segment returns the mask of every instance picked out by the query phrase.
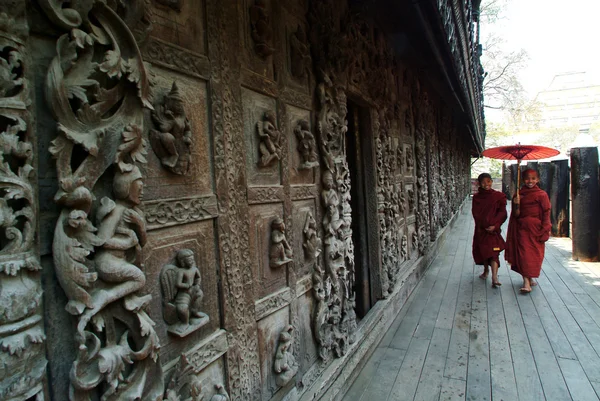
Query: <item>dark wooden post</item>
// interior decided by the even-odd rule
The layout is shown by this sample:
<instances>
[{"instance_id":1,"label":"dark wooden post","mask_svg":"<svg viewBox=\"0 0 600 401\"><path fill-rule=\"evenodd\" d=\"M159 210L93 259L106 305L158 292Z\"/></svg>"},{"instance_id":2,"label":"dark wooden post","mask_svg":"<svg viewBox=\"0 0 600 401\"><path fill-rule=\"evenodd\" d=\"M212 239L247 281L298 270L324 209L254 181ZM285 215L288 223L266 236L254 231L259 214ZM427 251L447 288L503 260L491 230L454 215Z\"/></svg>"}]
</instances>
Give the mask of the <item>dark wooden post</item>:
<instances>
[{"instance_id":1,"label":"dark wooden post","mask_svg":"<svg viewBox=\"0 0 600 401\"><path fill-rule=\"evenodd\" d=\"M573 221L572 234L573 259L588 262L597 262L599 257L600 205L600 197L598 175L598 149L594 147L571 148L571 169L572 217Z\"/></svg>"},{"instance_id":2,"label":"dark wooden post","mask_svg":"<svg viewBox=\"0 0 600 401\"><path fill-rule=\"evenodd\" d=\"M552 231L552 236L559 237L569 237L570 231L570 213L569 190L570 179L569 170L569 164L567 159L562 160L556 160L551 162L554 167L552 182L549 195L552 207L551 211Z\"/></svg>"},{"instance_id":3,"label":"dark wooden post","mask_svg":"<svg viewBox=\"0 0 600 401\"><path fill-rule=\"evenodd\" d=\"M503 160L502 165L502 191L506 196L510 200L512 196L511 191L511 173L510 166L506 164Z\"/></svg>"},{"instance_id":4,"label":"dark wooden post","mask_svg":"<svg viewBox=\"0 0 600 401\"><path fill-rule=\"evenodd\" d=\"M539 162L537 168L539 176L539 185L541 189L542 189L550 196L552 180L553 180L554 166L551 162Z\"/></svg>"}]
</instances>

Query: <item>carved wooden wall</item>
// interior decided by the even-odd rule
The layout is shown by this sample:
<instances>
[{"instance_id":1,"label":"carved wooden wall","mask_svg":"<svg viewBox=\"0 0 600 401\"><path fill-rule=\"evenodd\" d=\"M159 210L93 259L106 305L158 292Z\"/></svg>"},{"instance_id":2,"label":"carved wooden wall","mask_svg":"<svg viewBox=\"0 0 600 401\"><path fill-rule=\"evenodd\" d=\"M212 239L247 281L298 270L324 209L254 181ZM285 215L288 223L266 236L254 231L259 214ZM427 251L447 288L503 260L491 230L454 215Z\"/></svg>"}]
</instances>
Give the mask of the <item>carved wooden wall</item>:
<instances>
[{"instance_id":1,"label":"carved wooden wall","mask_svg":"<svg viewBox=\"0 0 600 401\"><path fill-rule=\"evenodd\" d=\"M343 357L357 340L356 287L357 265L368 263L371 296L375 301L390 296L457 210L468 192L469 154L458 118L410 63L396 59L386 36L359 8L349 8L344 0L267 0L166 0L106 1L14 0L0 6L0 139L3 145L0 279L3 310L0 321L1 360L7 367L0 375L0 399L26 400L37 395L70 400L269 400L304 391L316 382L334 358ZM369 124L361 127L364 198L353 212L351 155L347 154L349 102L359 104ZM354 252L365 244L356 243L353 218L358 212L374 217L364 227L369 249L358 262Z\"/></svg>"}]
</instances>

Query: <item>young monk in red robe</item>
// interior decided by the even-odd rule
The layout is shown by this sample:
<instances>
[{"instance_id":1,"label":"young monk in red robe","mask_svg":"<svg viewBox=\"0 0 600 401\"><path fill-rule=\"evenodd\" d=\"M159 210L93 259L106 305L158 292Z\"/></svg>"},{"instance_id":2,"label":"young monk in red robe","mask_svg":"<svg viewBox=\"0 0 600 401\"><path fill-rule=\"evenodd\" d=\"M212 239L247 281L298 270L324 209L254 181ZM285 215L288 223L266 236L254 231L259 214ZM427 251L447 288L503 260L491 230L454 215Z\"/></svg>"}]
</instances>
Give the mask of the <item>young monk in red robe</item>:
<instances>
[{"instance_id":1,"label":"young monk in red robe","mask_svg":"<svg viewBox=\"0 0 600 401\"><path fill-rule=\"evenodd\" d=\"M490 265L492 272L492 287L495 288L501 284L498 279L499 258L499 254L505 247L505 243L501 235L501 226L507 218L506 203L506 196L501 192L492 189L492 179L489 173L483 173L478 176L479 186L479 190L473 197L472 208L472 212L475 222L475 229L472 248L473 252L473 257L476 264L484 266L484 271L479 277L483 279L487 279Z\"/></svg>"},{"instance_id":2,"label":"young monk in red robe","mask_svg":"<svg viewBox=\"0 0 600 401\"><path fill-rule=\"evenodd\" d=\"M517 195L513 199L508 231L505 258L513 270L522 275L524 281L520 292L527 293L531 292L531 287L537 284L533 279L539 277L545 252L545 242L549 239L551 226L550 213L551 205L547 193L538 187L539 177L537 171L528 168L522 175L524 184Z\"/></svg>"}]
</instances>

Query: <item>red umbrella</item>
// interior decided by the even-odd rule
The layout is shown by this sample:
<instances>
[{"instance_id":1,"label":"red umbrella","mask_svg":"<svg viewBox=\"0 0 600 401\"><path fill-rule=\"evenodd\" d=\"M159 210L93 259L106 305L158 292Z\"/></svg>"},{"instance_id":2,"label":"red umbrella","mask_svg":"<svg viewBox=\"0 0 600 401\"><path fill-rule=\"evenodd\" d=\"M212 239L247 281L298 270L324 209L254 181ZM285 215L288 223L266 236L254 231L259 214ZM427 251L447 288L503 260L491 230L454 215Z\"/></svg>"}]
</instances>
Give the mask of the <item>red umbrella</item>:
<instances>
[{"instance_id":1,"label":"red umbrella","mask_svg":"<svg viewBox=\"0 0 600 401\"><path fill-rule=\"evenodd\" d=\"M518 171L517 176L518 180L517 185L517 197L518 195L518 189L520 186L520 164L521 160L534 160L552 157L558 155L561 151L547 147L535 145L526 145L516 144L518 145L503 146L491 148L484 150L482 154L483 156L496 159L513 160L517 160L518 166Z\"/></svg>"}]
</instances>

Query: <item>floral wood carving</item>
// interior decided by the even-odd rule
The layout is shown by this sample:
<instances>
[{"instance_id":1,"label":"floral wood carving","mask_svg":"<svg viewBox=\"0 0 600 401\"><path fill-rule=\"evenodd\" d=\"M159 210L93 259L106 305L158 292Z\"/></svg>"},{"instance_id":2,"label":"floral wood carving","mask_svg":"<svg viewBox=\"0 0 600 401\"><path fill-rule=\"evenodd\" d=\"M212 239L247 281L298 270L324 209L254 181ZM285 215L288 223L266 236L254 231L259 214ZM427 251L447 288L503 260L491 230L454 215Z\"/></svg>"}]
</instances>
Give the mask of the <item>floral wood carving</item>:
<instances>
[{"instance_id":1,"label":"floral wood carving","mask_svg":"<svg viewBox=\"0 0 600 401\"><path fill-rule=\"evenodd\" d=\"M255 0L253 5L249 9L251 29L251 36L254 42L254 50L260 57L265 58L273 54L274 50L271 45L273 32L266 0Z\"/></svg>"},{"instance_id":2,"label":"floral wood carving","mask_svg":"<svg viewBox=\"0 0 600 401\"><path fill-rule=\"evenodd\" d=\"M206 219L215 218L218 214L216 197L211 196L207 197L201 197L195 198L152 201L145 203L146 211L145 215L147 224L147 230L151 230L176 225L189 223Z\"/></svg>"},{"instance_id":3,"label":"floral wood carving","mask_svg":"<svg viewBox=\"0 0 600 401\"><path fill-rule=\"evenodd\" d=\"M260 140L259 147L260 158L257 164L261 167L267 167L275 161L280 160L283 142L283 137L277 126L276 119L274 113L270 111L266 111L263 116L263 120L258 122L257 123L257 132Z\"/></svg>"},{"instance_id":4,"label":"floral wood carving","mask_svg":"<svg viewBox=\"0 0 600 401\"><path fill-rule=\"evenodd\" d=\"M152 120L159 130L150 130L150 142L155 153L160 160L162 165L174 174L184 175L189 173L191 165L191 154L192 134L189 121L185 113L183 100L177 86L176 82L173 82L171 90L164 98L162 104L156 104L155 109L152 113Z\"/></svg>"},{"instance_id":5,"label":"floral wood carving","mask_svg":"<svg viewBox=\"0 0 600 401\"><path fill-rule=\"evenodd\" d=\"M169 325L168 332L179 337L184 337L197 330L209 322L209 317L200 310L204 294L201 288L201 275L195 261L195 256L192 250L188 249L184 249L177 252L176 259L177 265L165 265L161 272L160 277L163 299L163 316L165 320Z\"/></svg>"},{"instance_id":6,"label":"floral wood carving","mask_svg":"<svg viewBox=\"0 0 600 401\"><path fill-rule=\"evenodd\" d=\"M300 119L294 129L294 132L298 141L298 151L302 157L303 161L299 168L302 169L308 169L319 166L316 142L314 136L310 131L310 123L306 120Z\"/></svg>"},{"instance_id":7,"label":"floral wood carving","mask_svg":"<svg viewBox=\"0 0 600 401\"><path fill-rule=\"evenodd\" d=\"M282 387L289 383L295 376L298 370L298 365L293 354L291 349L293 341L293 327L289 325L279 334L279 341L276 352L274 364L274 370L276 374L276 384L281 387Z\"/></svg>"},{"instance_id":8,"label":"floral wood carving","mask_svg":"<svg viewBox=\"0 0 600 401\"><path fill-rule=\"evenodd\" d=\"M70 400L85 400L96 397L105 400L130 399L160 400L163 395L162 371L158 359L159 340L153 328L154 323L144 310L152 296L139 294L146 281L141 262L141 253L146 240L146 227L143 212L140 208L143 192L143 178L138 164L145 163L145 142L142 137L143 107L152 108L149 81L134 36L114 9L104 2L91 3L83 15L73 8L61 8L62 1L41 0L43 7L51 20L69 32L57 39L57 55L50 64L46 85L46 99L57 121L57 136L49 149L56 161L59 188L54 201L61 207L53 239L53 256L56 275L69 300L65 309L78 318L75 340L78 345L77 355L71 369ZM112 181L112 193L106 192L97 203L94 196L103 190L95 186L102 175ZM91 222L89 216L95 216L96 225Z\"/></svg>"},{"instance_id":9,"label":"floral wood carving","mask_svg":"<svg viewBox=\"0 0 600 401\"><path fill-rule=\"evenodd\" d=\"M290 48L291 68L292 76L299 79L304 78L309 74L311 68L312 60L310 54L310 47L308 44L306 32L302 25L298 25L297 31L290 35Z\"/></svg>"},{"instance_id":10,"label":"floral wood carving","mask_svg":"<svg viewBox=\"0 0 600 401\"><path fill-rule=\"evenodd\" d=\"M282 218L276 218L271 224L271 242L269 255L270 267L274 268L278 268L293 261L293 251L287 240L285 233L285 225Z\"/></svg>"},{"instance_id":11,"label":"floral wood carving","mask_svg":"<svg viewBox=\"0 0 600 401\"><path fill-rule=\"evenodd\" d=\"M25 2L9 6L0 4L0 366L0 400L17 400L40 399L44 396L43 381L46 374L46 352L42 310L42 290L36 236L38 223L36 209L38 203L34 169L36 153L33 148L35 138L29 105L31 100L28 82L24 73L30 64L27 49L20 44L26 42L29 31L24 15Z\"/></svg>"},{"instance_id":12,"label":"floral wood carving","mask_svg":"<svg viewBox=\"0 0 600 401\"><path fill-rule=\"evenodd\" d=\"M200 379L198 376L199 370L187 359L186 355L181 355L180 359L175 368L175 372L167 387L164 400L167 401L204 401L207 395L204 390ZM209 401L229 401L229 396L222 384L215 384L213 394Z\"/></svg>"}]
</instances>

